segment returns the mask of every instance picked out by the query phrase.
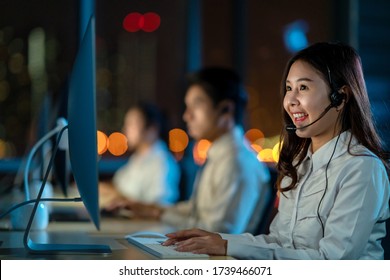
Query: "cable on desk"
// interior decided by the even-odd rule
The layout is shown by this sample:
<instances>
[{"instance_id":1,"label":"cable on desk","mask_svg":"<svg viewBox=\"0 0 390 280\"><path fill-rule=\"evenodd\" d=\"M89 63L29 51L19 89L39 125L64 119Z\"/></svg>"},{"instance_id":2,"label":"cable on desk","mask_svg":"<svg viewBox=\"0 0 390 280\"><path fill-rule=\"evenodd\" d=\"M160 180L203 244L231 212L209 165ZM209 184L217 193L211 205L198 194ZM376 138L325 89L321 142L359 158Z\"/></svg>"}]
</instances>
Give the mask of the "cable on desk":
<instances>
[{"instance_id":1,"label":"cable on desk","mask_svg":"<svg viewBox=\"0 0 390 280\"><path fill-rule=\"evenodd\" d=\"M39 199L39 201L44 202L44 201L55 202L82 202L81 196L76 198L43 198ZM4 213L0 215L0 220L10 213L18 208L28 204L37 202L37 199L30 199L32 200L25 201L15 205L10 208Z\"/></svg>"}]
</instances>

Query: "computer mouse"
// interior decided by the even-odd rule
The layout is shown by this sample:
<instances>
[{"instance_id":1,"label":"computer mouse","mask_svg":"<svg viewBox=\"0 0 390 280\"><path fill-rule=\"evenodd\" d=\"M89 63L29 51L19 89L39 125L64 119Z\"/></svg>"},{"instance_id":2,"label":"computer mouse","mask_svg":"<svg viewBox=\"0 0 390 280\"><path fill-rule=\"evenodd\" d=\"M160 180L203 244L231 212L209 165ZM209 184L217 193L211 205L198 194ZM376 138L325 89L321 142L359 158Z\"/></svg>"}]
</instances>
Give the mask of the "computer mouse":
<instances>
[{"instance_id":1,"label":"computer mouse","mask_svg":"<svg viewBox=\"0 0 390 280\"><path fill-rule=\"evenodd\" d=\"M137 238L162 238L167 239L167 238L164 234L156 232L150 231L138 231L140 232L136 232L129 235L132 237Z\"/></svg>"}]
</instances>

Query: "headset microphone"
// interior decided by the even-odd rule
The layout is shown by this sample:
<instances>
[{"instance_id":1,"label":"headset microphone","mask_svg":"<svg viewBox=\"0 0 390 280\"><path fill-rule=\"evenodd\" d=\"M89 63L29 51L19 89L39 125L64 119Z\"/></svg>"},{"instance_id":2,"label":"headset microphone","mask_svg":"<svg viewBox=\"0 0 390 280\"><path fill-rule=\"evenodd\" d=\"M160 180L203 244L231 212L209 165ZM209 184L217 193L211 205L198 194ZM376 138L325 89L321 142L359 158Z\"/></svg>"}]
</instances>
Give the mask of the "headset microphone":
<instances>
[{"instance_id":1,"label":"headset microphone","mask_svg":"<svg viewBox=\"0 0 390 280\"><path fill-rule=\"evenodd\" d=\"M332 104L328 105L318 118L314 121L310 123L307 125L300 127L296 127L295 125L291 124L287 125L285 128L287 132L294 132L299 129L303 129L308 127L312 125L318 121L333 107L335 107L334 104L330 103Z\"/></svg>"}]
</instances>

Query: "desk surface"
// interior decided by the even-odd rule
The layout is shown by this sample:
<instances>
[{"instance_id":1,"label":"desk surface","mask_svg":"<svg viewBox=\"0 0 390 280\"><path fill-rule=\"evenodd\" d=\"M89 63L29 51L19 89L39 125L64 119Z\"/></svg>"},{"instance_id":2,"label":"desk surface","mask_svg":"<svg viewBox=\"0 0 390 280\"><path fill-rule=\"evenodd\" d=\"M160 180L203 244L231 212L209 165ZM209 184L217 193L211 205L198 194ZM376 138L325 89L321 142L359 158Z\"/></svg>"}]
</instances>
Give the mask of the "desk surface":
<instances>
[{"instance_id":1,"label":"desk surface","mask_svg":"<svg viewBox=\"0 0 390 280\"><path fill-rule=\"evenodd\" d=\"M110 246L112 253L107 255L97 254L70 254L40 255L27 253L23 245L23 239L24 231L15 231L4 229L0 230L0 259L70 259L75 260L80 259L87 259L92 260L97 259L118 260L127 259L144 260L157 259L156 257L130 244L125 240L124 235L138 231L155 231L163 233L171 232L175 229L155 221L133 220L118 218L103 218L101 222L101 230L99 231L95 228L91 222L51 222L46 230L40 231L33 231L29 234L34 242L44 243L81 244L102 244ZM228 257L211 257L214 259L227 259Z\"/></svg>"}]
</instances>

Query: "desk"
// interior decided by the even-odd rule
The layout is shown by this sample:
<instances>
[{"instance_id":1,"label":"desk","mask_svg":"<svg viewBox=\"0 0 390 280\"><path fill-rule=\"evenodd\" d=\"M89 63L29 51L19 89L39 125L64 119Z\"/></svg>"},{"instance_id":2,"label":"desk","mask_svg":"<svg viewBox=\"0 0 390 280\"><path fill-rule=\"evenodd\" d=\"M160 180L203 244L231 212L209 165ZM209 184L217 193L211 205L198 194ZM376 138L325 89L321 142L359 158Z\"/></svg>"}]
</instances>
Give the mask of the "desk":
<instances>
[{"instance_id":1,"label":"desk","mask_svg":"<svg viewBox=\"0 0 390 280\"><path fill-rule=\"evenodd\" d=\"M87 260L121 260L125 259L142 260L158 259L149 254L130 244L125 240L124 235L138 231L155 231L163 233L171 232L175 229L155 221L139 220L133 220L118 218L103 218L101 221L101 230L98 232L91 222L51 222L46 230L42 231L33 231L29 234L35 242L46 243L95 244L103 244L111 246L112 254L103 255L97 254L58 254L50 255L28 254L23 245L24 231L0 230L0 259L40 259ZM222 256L220 257L212 257L212 259L228 259L229 257Z\"/></svg>"}]
</instances>

